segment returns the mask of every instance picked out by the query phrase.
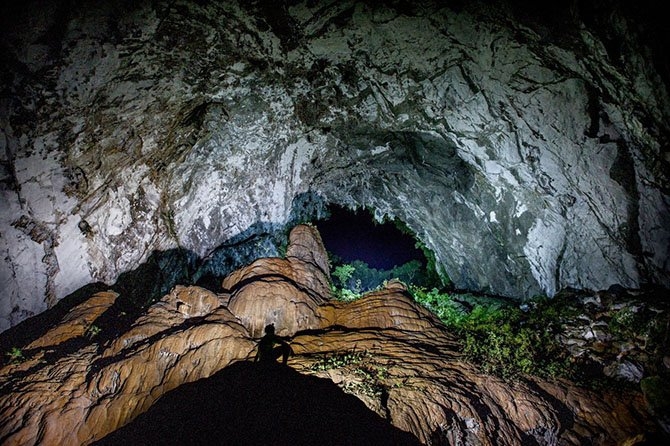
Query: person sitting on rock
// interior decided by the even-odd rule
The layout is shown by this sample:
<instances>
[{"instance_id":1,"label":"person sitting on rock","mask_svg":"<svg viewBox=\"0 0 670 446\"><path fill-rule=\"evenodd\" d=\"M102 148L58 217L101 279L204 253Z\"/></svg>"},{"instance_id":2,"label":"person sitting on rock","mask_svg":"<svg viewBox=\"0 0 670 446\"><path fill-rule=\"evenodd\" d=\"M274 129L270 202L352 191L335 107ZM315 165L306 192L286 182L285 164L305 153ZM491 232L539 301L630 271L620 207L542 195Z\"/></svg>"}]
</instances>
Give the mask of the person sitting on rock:
<instances>
[{"instance_id":1,"label":"person sitting on rock","mask_svg":"<svg viewBox=\"0 0 670 446\"><path fill-rule=\"evenodd\" d=\"M258 345L258 349L255 360L256 362L267 363L275 363L280 356L282 357L282 362L285 366L288 358L292 351L290 345L282 338L276 335L274 324L270 324L265 327L265 334L261 339ZM279 343L279 348L274 346Z\"/></svg>"}]
</instances>

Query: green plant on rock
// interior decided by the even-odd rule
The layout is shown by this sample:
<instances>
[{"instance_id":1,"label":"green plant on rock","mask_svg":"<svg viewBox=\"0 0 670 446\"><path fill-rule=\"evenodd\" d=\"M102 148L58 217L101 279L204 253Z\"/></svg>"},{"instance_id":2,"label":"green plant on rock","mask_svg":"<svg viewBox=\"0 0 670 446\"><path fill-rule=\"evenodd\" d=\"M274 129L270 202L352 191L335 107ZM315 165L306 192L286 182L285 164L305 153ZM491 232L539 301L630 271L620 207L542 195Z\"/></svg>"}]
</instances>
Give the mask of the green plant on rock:
<instances>
[{"instance_id":1,"label":"green plant on rock","mask_svg":"<svg viewBox=\"0 0 670 446\"><path fill-rule=\"evenodd\" d=\"M25 361L26 358L24 356L22 349L21 349L17 347L13 347L5 354L8 358L9 363L15 364L18 363Z\"/></svg>"},{"instance_id":2,"label":"green plant on rock","mask_svg":"<svg viewBox=\"0 0 670 446\"><path fill-rule=\"evenodd\" d=\"M520 374L540 374L542 364L545 360L543 352L538 350L543 344L538 333L533 330L526 328L517 329L513 324L498 322L487 325L480 325L475 329L465 332L463 352L470 359L480 364L484 371L498 375L504 378L513 378Z\"/></svg>"},{"instance_id":3,"label":"green plant on rock","mask_svg":"<svg viewBox=\"0 0 670 446\"><path fill-rule=\"evenodd\" d=\"M367 380L374 381L385 380L388 376L388 369L387 367L374 364L365 364L355 369L355 373L360 376Z\"/></svg>"},{"instance_id":4,"label":"green plant on rock","mask_svg":"<svg viewBox=\"0 0 670 446\"><path fill-rule=\"evenodd\" d=\"M622 339L633 338L639 329L640 328L639 324L640 322L635 311L629 307L624 307L613 313L609 325L610 332L615 336Z\"/></svg>"},{"instance_id":5,"label":"green plant on rock","mask_svg":"<svg viewBox=\"0 0 670 446\"><path fill-rule=\"evenodd\" d=\"M333 288L333 293L336 299L345 302L349 302L357 300L363 296L359 293L357 293L348 289L344 288L341 289Z\"/></svg>"},{"instance_id":6,"label":"green plant on rock","mask_svg":"<svg viewBox=\"0 0 670 446\"><path fill-rule=\"evenodd\" d=\"M373 397L379 397L388 386L384 383L389 377L388 367L375 363L373 355L366 351L349 351L320 356L318 360L314 362L310 368L311 372L319 372L337 369L345 369L344 375L352 376L352 380L346 380L341 384L344 390L351 393ZM394 387L400 387L399 384Z\"/></svg>"},{"instance_id":7,"label":"green plant on rock","mask_svg":"<svg viewBox=\"0 0 670 446\"><path fill-rule=\"evenodd\" d=\"M369 356L370 353L358 351L350 351L348 352L340 352L332 354L319 356L319 358L310 368L313 372L324 371L345 367L354 364L359 364L364 358Z\"/></svg>"},{"instance_id":8,"label":"green plant on rock","mask_svg":"<svg viewBox=\"0 0 670 446\"><path fill-rule=\"evenodd\" d=\"M670 314L666 313L648 320L647 322L642 325L640 332L644 339L643 350L658 357L665 356L668 349L668 344L670 340Z\"/></svg>"},{"instance_id":9,"label":"green plant on rock","mask_svg":"<svg viewBox=\"0 0 670 446\"><path fill-rule=\"evenodd\" d=\"M345 288L348 286L349 279L351 278L355 270L355 266L348 264L344 264L336 267L331 275L338 279L340 287Z\"/></svg>"},{"instance_id":10,"label":"green plant on rock","mask_svg":"<svg viewBox=\"0 0 670 446\"><path fill-rule=\"evenodd\" d=\"M358 377L360 381L354 381L349 384L349 388L345 388L353 393L364 394L374 398L381 396L387 387L385 380L389 377L388 368L385 366L376 364L372 362L370 357L370 361L364 362L356 366L353 373Z\"/></svg>"},{"instance_id":11,"label":"green plant on rock","mask_svg":"<svg viewBox=\"0 0 670 446\"><path fill-rule=\"evenodd\" d=\"M90 325L86 331L86 336L90 341L94 338L98 335L99 335L102 330L99 326L95 325Z\"/></svg>"},{"instance_id":12,"label":"green plant on rock","mask_svg":"<svg viewBox=\"0 0 670 446\"><path fill-rule=\"evenodd\" d=\"M342 301L348 302L356 300L361 297L360 287L360 280L356 281L355 285L351 288L350 283L352 276L357 269L351 264L343 264L336 267L332 274L340 284L339 288L335 283L331 284L331 290L335 298Z\"/></svg>"},{"instance_id":13,"label":"green plant on rock","mask_svg":"<svg viewBox=\"0 0 670 446\"><path fill-rule=\"evenodd\" d=\"M376 398L382 395L384 387L374 382L367 381L357 382L353 381L344 383L343 388L346 392L356 394L361 394L366 395L370 397Z\"/></svg>"},{"instance_id":14,"label":"green plant on rock","mask_svg":"<svg viewBox=\"0 0 670 446\"><path fill-rule=\"evenodd\" d=\"M435 288L429 291L418 287L410 287L410 291L416 301L431 311L443 321L447 326L452 327L458 326L466 315L465 311L461 308L447 295L441 293Z\"/></svg>"}]
</instances>

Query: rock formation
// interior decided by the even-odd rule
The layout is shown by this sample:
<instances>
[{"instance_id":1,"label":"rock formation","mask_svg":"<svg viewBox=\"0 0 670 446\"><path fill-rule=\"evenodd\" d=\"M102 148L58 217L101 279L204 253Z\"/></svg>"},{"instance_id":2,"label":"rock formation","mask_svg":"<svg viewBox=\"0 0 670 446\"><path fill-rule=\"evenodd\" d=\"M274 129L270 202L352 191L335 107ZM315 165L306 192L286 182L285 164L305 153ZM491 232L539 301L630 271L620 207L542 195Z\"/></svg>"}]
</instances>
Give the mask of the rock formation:
<instances>
[{"instance_id":1,"label":"rock formation","mask_svg":"<svg viewBox=\"0 0 670 446\"><path fill-rule=\"evenodd\" d=\"M328 203L373 210L377 218L398 217L434 252L440 269L460 288L514 297L552 294L565 287L604 289L615 283L631 288L651 284L669 285L668 126L670 115L664 60L648 45L668 35L634 19L624 2L572 2L569 9L554 1L542 7L517 0L463 2L247 1L208 2L183 0L79 2L3 2L1 14L2 94L0 105L0 331L48 308L91 281L109 284L156 256L168 288L212 273L224 275L255 258L276 255L283 229L295 222L320 216ZM179 262L161 261L163 252L179 253Z\"/></svg>"},{"instance_id":2,"label":"rock formation","mask_svg":"<svg viewBox=\"0 0 670 446\"><path fill-rule=\"evenodd\" d=\"M329 300L327 256L316 228L302 224L292 230L286 258L264 258L232 273L224 281L225 292L216 294L201 288L178 286L127 325L115 323L123 316L116 305L119 297L113 292L98 292L71 309L56 326L41 326L30 341L16 347L22 350L23 359L0 368L0 441L4 444L105 444L152 439L179 445L180 438L203 439L202 435L230 435L242 445L271 434L262 426L274 426L272 410L290 391L281 387L280 381L295 386L295 400L283 416L284 432L275 437L280 444L310 444L319 428L334 437L323 439L325 445L347 434L340 428L324 425L322 420L304 419L306 399L314 405L312 415L322 407L327 415L343 408L361 414L357 421L345 416L359 436L346 444L371 444L364 426L378 426L380 438L395 438L399 444L455 444L476 445L637 444L658 430L647 412L641 392L590 391L563 380L550 381L528 376L514 384L482 373L459 354L456 339L435 316L413 301L402 284L395 281L357 301L346 303ZM274 323L280 335L289 337L294 354L289 361L290 370L246 363L255 357L255 341L267 323ZM216 427L221 415L207 412L219 407L241 424ZM268 407L245 396L244 386L253 386L252 395L266 395ZM326 382L332 382L364 403L367 409L349 399ZM181 412L202 424L202 430L174 417ZM155 433L142 430L162 421L173 420ZM185 407L190 396L204 405ZM239 431L243 427L255 426L256 432ZM27 329L30 320L11 330ZM236 381L242 389L230 388Z\"/></svg>"}]
</instances>

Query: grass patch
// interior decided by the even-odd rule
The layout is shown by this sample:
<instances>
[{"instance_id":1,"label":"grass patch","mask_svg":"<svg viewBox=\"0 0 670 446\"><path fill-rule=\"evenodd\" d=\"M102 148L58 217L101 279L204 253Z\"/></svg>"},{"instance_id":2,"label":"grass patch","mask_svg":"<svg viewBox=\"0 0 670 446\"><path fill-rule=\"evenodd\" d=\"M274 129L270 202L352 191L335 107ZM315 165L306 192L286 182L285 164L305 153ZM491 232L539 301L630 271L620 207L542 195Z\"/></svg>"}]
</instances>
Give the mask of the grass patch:
<instances>
[{"instance_id":1,"label":"grass patch","mask_svg":"<svg viewBox=\"0 0 670 446\"><path fill-rule=\"evenodd\" d=\"M320 356L318 360L309 368L314 372L324 371L341 368L352 365L356 365L362 362L365 357L369 357L369 353L365 352L350 351L348 352L335 353L333 354Z\"/></svg>"},{"instance_id":2,"label":"grass patch","mask_svg":"<svg viewBox=\"0 0 670 446\"><path fill-rule=\"evenodd\" d=\"M337 369L344 369L349 379L344 381L341 386L346 392L376 398L380 397L390 385L386 382L389 377L389 372L387 366L376 363L371 353L367 351L358 351L353 350L349 351L322 355L311 365L310 370L314 373ZM401 387L395 383L394 387Z\"/></svg>"}]
</instances>

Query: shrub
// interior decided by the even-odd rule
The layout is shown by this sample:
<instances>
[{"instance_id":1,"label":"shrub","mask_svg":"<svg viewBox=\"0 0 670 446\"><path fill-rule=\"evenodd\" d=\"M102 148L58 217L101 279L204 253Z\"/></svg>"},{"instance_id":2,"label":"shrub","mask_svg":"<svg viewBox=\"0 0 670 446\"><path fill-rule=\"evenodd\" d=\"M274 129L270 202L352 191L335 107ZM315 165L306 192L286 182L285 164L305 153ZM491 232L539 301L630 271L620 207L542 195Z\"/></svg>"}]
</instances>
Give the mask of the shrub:
<instances>
[{"instance_id":1,"label":"shrub","mask_svg":"<svg viewBox=\"0 0 670 446\"><path fill-rule=\"evenodd\" d=\"M362 294L355 292L345 288L341 288L332 287L331 289L335 298L338 300L345 302L349 302L354 301L362 297Z\"/></svg>"},{"instance_id":2,"label":"shrub","mask_svg":"<svg viewBox=\"0 0 670 446\"><path fill-rule=\"evenodd\" d=\"M341 288L346 288L348 285L348 283L355 270L355 267L349 264L344 264L336 267L333 272L332 275L338 279Z\"/></svg>"},{"instance_id":3,"label":"shrub","mask_svg":"<svg viewBox=\"0 0 670 446\"><path fill-rule=\"evenodd\" d=\"M372 354L367 351L358 351L353 350L345 352L341 352L325 355L320 355L310 368L311 371L316 373L335 369L345 369L345 375L349 376L349 379L344 380L339 384L346 392L361 395L361 394L373 397L380 397L389 384L385 382L389 377L389 372L387 367L376 363Z\"/></svg>"},{"instance_id":4,"label":"shrub","mask_svg":"<svg viewBox=\"0 0 670 446\"><path fill-rule=\"evenodd\" d=\"M523 374L532 374L544 376L570 376L570 368L566 354L555 339L554 330L558 328L561 311L545 311L546 302L535 302L532 310L526 313L504 301L470 295L452 295L433 289L429 291L418 287L410 287L410 291L416 300L438 316L447 326L459 335L462 351L468 359L478 364L485 372L497 375L507 379L514 379Z\"/></svg>"},{"instance_id":5,"label":"shrub","mask_svg":"<svg viewBox=\"0 0 670 446\"><path fill-rule=\"evenodd\" d=\"M463 306L458 304L447 294L441 294L435 287L429 291L421 287L410 286L410 291L416 301L428 309L441 319L448 327L455 328L459 327L460 325L467 316L467 312Z\"/></svg>"},{"instance_id":6,"label":"shrub","mask_svg":"<svg viewBox=\"0 0 670 446\"><path fill-rule=\"evenodd\" d=\"M632 308L624 307L612 314L611 320L609 324L609 329L614 336L624 339L634 337L639 329L641 328L639 324L641 323L635 311Z\"/></svg>"},{"instance_id":7,"label":"shrub","mask_svg":"<svg viewBox=\"0 0 670 446\"><path fill-rule=\"evenodd\" d=\"M99 326L95 325L90 325L86 331L86 336L90 341L94 338L98 335L99 335L102 330Z\"/></svg>"}]
</instances>

